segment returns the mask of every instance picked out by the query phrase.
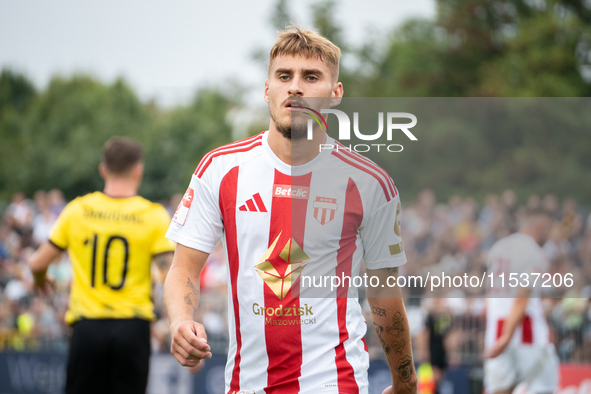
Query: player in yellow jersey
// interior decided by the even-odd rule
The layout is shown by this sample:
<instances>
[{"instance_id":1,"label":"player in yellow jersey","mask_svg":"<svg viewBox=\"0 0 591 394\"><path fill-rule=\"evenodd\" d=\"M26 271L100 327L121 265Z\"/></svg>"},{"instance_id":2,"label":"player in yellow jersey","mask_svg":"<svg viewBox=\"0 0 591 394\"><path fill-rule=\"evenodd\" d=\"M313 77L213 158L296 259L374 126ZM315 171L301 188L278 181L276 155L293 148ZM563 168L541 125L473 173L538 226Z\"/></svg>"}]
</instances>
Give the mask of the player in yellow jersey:
<instances>
[{"instance_id":1,"label":"player in yellow jersey","mask_svg":"<svg viewBox=\"0 0 591 394\"><path fill-rule=\"evenodd\" d=\"M105 182L104 192L95 192L75 199L66 206L52 229L48 242L43 243L31 258L30 265L37 289L48 293L52 283L46 274L48 266L63 250L68 249L72 263L73 277L66 321L73 326L67 370L66 393L123 393L128 394L145 393L149 369L150 339L149 321L155 318L151 297L151 265L154 258L160 268L167 268L175 245L164 237L171 219L164 208L137 195L143 174L143 154L141 146L133 140L115 136L105 144L99 171Z\"/></svg>"}]
</instances>

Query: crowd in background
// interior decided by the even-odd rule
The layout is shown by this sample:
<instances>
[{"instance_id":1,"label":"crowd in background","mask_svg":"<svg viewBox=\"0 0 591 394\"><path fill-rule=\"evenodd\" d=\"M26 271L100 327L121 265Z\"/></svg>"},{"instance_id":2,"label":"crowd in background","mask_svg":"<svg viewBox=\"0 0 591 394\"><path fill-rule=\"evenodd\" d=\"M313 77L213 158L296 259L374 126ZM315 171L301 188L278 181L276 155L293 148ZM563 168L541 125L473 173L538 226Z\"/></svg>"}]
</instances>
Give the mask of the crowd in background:
<instances>
[{"instance_id":1,"label":"crowd in background","mask_svg":"<svg viewBox=\"0 0 591 394\"><path fill-rule=\"evenodd\" d=\"M431 190L423 190L415 201L404 201L401 218L404 246L409 263L401 268L400 275L434 275L443 271L448 275L474 274L480 276L486 269L486 253L495 241L516 231L525 208L540 206L553 213L555 219L549 239L543 247L550 262L550 273L571 273L579 279L572 288L559 287L543 301L545 310L561 361L591 362L591 286L585 284L591 283L591 216L572 199L559 200L552 195L531 195L525 204L519 204L514 191L506 190L500 195L489 195L482 204L469 197L452 196L447 203L439 203ZM70 328L63 320L67 306L71 272L68 256L65 252L56 263L50 266L49 273L56 278L57 292L50 298L37 297L32 291L32 277L26 263L29 257L47 237L52 226L66 203L60 190L39 191L29 200L21 193L16 193L0 218L0 351L66 350ZM423 288L406 288L408 315L413 338L415 357L419 362L430 360L426 322L436 320L438 332L442 335L449 365L479 364L484 345L485 299L478 289L449 287L428 295ZM201 301L197 319L204 324L213 353L227 353L228 340L226 258L220 242L210 256L201 276ZM153 296L157 319L152 325L152 352L168 352L170 347L169 327L162 299L162 285L156 269L154 273ZM384 356L373 330L369 330L366 338L372 359ZM176 195L163 203L172 215L182 196ZM371 322L371 315L366 301L361 298L367 321Z\"/></svg>"}]
</instances>

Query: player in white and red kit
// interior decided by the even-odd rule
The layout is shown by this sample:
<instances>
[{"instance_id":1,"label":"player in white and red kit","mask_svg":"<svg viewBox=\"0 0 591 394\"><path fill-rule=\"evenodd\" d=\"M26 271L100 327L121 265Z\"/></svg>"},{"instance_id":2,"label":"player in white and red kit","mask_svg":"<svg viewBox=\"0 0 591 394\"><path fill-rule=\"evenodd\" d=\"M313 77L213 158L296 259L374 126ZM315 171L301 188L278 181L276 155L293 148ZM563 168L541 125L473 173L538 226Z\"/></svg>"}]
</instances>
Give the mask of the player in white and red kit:
<instances>
[{"instance_id":1,"label":"player in white and red kit","mask_svg":"<svg viewBox=\"0 0 591 394\"><path fill-rule=\"evenodd\" d=\"M558 360L554 346L550 341L549 330L542 307L540 289L543 280L542 276L548 269L548 263L541 246L546 241L552 224L552 217L541 209L527 212L520 231L496 242L488 253L488 271L494 274L494 284L489 289L487 304L487 322L485 338L485 388L488 393L511 393L519 383L526 382L530 393L553 393L558 387ZM515 287L516 279L522 287ZM499 276L504 274L504 280Z\"/></svg>"},{"instance_id":2,"label":"player in white and red kit","mask_svg":"<svg viewBox=\"0 0 591 394\"><path fill-rule=\"evenodd\" d=\"M342 85L337 82L339 50L331 42L311 31L295 29L281 33L270 55L269 78L265 86L265 98L269 105L271 120L269 130L251 138L216 149L202 159L193 176L188 190L174 217L167 236L179 243L165 286L165 300L171 321L172 353L183 366L194 366L202 359L211 357L202 325L193 321L199 298L199 273L218 239L223 238L228 257L230 346L226 368L226 393L367 393L369 357L363 338L368 328L356 298L347 298L347 288L337 290L338 297L315 297L301 286L302 276L356 276L364 259L368 273L397 273L397 267L406 262L398 224L400 201L397 189L389 176L371 161L357 154L345 151L318 150L320 143L337 144L320 129L311 140L305 139L305 128L293 128L291 114L305 97L342 97ZM402 298L368 298L374 312L375 329L384 347L394 383L383 393L416 392L416 378L413 365L408 324Z\"/></svg>"}]
</instances>

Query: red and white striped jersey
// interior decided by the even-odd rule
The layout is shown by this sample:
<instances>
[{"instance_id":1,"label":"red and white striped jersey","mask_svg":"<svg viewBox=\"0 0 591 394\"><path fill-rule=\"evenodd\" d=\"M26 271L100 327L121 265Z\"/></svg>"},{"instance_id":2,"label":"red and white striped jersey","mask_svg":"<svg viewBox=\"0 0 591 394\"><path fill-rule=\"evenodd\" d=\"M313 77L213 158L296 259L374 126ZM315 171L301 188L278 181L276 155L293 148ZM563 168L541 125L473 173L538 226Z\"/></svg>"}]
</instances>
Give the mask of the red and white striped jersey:
<instances>
[{"instance_id":1,"label":"red and white striped jersey","mask_svg":"<svg viewBox=\"0 0 591 394\"><path fill-rule=\"evenodd\" d=\"M225 377L227 393L366 393L368 389L367 373L369 359L364 339L367 326L357 299L345 297L306 298L306 292L299 292L302 280L307 275L357 275L363 259L368 270L400 266L406 262L397 224L400 200L397 190L388 174L371 161L355 153L324 150L310 162L298 167L288 166L275 155L267 143L268 132L221 147L207 154L196 169L185 197L173 219L167 236L180 244L209 253L222 235L228 256L230 345ZM336 144L329 137L327 144Z\"/></svg>"},{"instance_id":2,"label":"red and white striped jersey","mask_svg":"<svg viewBox=\"0 0 591 394\"><path fill-rule=\"evenodd\" d=\"M548 262L542 249L531 236L521 233L515 233L496 242L489 251L488 258L488 272L494 274L493 288L489 288L489 293L487 301L487 323L485 337L485 347L490 348L501 335L504 323L511 310L517 291L516 283L527 286L531 288L530 298L526 308L526 314L522 322L516 329L510 344L515 345L546 345L549 341L549 330L544 314L540 296L540 289L543 279L542 275L548 270ZM537 278L534 288L534 281Z\"/></svg>"}]
</instances>

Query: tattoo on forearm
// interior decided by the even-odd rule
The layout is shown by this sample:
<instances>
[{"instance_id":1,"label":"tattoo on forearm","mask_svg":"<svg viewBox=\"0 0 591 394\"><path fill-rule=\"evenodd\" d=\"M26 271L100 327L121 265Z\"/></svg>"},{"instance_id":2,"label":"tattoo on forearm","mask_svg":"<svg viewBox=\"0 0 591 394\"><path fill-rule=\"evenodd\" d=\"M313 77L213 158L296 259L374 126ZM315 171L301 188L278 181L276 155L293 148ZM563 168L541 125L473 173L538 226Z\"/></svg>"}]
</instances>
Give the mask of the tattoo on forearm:
<instances>
[{"instance_id":1,"label":"tattoo on forearm","mask_svg":"<svg viewBox=\"0 0 591 394\"><path fill-rule=\"evenodd\" d=\"M385 329L387 333L395 336L399 336L404 333L404 325L403 327L404 320L402 317L401 313L397 311L394 315L392 319L393 324Z\"/></svg>"},{"instance_id":2,"label":"tattoo on forearm","mask_svg":"<svg viewBox=\"0 0 591 394\"><path fill-rule=\"evenodd\" d=\"M411 380L413 368L412 363L412 358L407 355L400 360L397 366L398 376L400 381L404 383L408 382Z\"/></svg>"},{"instance_id":3,"label":"tattoo on forearm","mask_svg":"<svg viewBox=\"0 0 591 394\"><path fill-rule=\"evenodd\" d=\"M392 349L397 353L400 354L402 354L402 352L405 346L405 342L404 339L400 339L398 340L394 340L391 344Z\"/></svg>"},{"instance_id":4,"label":"tattoo on forearm","mask_svg":"<svg viewBox=\"0 0 591 394\"><path fill-rule=\"evenodd\" d=\"M372 307L371 309L373 314L380 316L386 316L386 311L387 310L376 307Z\"/></svg>"},{"instance_id":5,"label":"tattoo on forearm","mask_svg":"<svg viewBox=\"0 0 591 394\"><path fill-rule=\"evenodd\" d=\"M374 328L386 355L390 354L393 351L401 355L406 345L405 339L400 337L405 331L404 324L404 320L400 312L396 312L392 319L392 325L388 326L385 328L379 325L374 322ZM386 310L372 306L372 313L381 316L385 316ZM387 338L387 336L393 337L395 338Z\"/></svg>"},{"instance_id":6,"label":"tattoo on forearm","mask_svg":"<svg viewBox=\"0 0 591 394\"><path fill-rule=\"evenodd\" d=\"M199 291L192 283L189 277L186 286L190 288L192 292L193 293L187 293L184 298L184 302L193 309L193 318L195 319L197 314Z\"/></svg>"},{"instance_id":7,"label":"tattoo on forearm","mask_svg":"<svg viewBox=\"0 0 591 394\"><path fill-rule=\"evenodd\" d=\"M394 352L402 356L399 360L396 366L399 380L404 383L410 382L414 370L412 358L408 353L403 356L407 344L403 335L406 331L404 318L398 310L392 317L392 325L384 327L374 322L374 328L384 352L387 356ZM386 316L386 310L372 306L372 313L381 316Z\"/></svg>"},{"instance_id":8,"label":"tattoo on forearm","mask_svg":"<svg viewBox=\"0 0 591 394\"><path fill-rule=\"evenodd\" d=\"M195 318L197 313L197 303L195 302L193 302L192 297L194 298L193 294L186 294L184 298L185 303L190 306L193 310L193 318Z\"/></svg>"},{"instance_id":9,"label":"tattoo on forearm","mask_svg":"<svg viewBox=\"0 0 591 394\"><path fill-rule=\"evenodd\" d=\"M197 297L200 294L199 289L196 288L188 277L186 286L190 288L195 296Z\"/></svg>"},{"instance_id":10,"label":"tattoo on forearm","mask_svg":"<svg viewBox=\"0 0 591 394\"><path fill-rule=\"evenodd\" d=\"M389 345L385 342L382 336L384 329L383 327L379 325L374 322L374 328L375 330L381 345L386 355L389 355L391 350Z\"/></svg>"}]
</instances>

